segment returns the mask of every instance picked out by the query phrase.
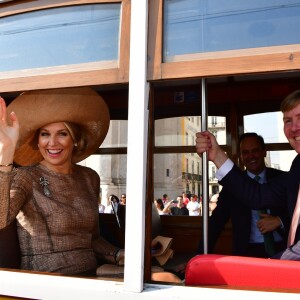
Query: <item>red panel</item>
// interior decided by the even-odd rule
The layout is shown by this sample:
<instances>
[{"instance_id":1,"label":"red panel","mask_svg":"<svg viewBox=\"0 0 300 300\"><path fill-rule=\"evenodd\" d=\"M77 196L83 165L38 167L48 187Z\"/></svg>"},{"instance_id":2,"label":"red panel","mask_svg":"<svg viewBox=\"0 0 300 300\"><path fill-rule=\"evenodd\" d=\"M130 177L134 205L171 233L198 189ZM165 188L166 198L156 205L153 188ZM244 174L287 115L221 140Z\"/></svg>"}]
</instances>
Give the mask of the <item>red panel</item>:
<instances>
[{"instance_id":1,"label":"red panel","mask_svg":"<svg viewBox=\"0 0 300 300\"><path fill-rule=\"evenodd\" d=\"M191 259L187 265L185 283L188 286L203 285L229 285L239 287L252 287L275 288L300 288L300 262L296 261L292 261L272 259L266 259L249 257L229 256L208 254L206 255L198 255Z\"/></svg>"}]
</instances>

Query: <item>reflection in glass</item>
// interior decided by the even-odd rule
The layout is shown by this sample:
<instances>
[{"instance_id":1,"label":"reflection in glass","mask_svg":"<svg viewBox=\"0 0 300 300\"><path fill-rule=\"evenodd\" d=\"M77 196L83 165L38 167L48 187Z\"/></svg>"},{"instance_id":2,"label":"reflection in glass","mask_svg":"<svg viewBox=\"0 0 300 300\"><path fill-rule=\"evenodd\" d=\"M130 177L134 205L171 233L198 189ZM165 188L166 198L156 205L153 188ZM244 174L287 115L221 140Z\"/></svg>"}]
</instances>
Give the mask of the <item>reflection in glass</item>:
<instances>
[{"instance_id":1,"label":"reflection in glass","mask_svg":"<svg viewBox=\"0 0 300 300\"><path fill-rule=\"evenodd\" d=\"M56 66L104 61L118 60L119 50L120 4L101 4L72 6L29 12L1 18L0 21L0 39L1 43L0 54L0 71L6 71Z\"/></svg>"},{"instance_id":2,"label":"reflection in glass","mask_svg":"<svg viewBox=\"0 0 300 300\"><path fill-rule=\"evenodd\" d=\"M299 43L298 34L298 29L300 25L300 0L260 0L246 1L234 0L230 1L222 0L206 0L202 1L196 0L166 0L164 3L164 61L168 61L168 57L184 54L208 52L261 47L295 44Z\"/></svg>"}]
</instances>

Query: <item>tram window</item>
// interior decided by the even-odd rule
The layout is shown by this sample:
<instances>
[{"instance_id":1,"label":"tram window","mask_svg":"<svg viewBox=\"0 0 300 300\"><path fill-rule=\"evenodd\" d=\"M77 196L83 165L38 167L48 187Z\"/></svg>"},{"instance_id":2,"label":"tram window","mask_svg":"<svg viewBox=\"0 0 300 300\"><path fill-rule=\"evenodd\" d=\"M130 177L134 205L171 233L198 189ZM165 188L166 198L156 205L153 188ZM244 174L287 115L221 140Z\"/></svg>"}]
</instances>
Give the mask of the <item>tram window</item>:
<instances>
[{"instance_id":1,"label":"tram window","mask_svg":"<svg viewBox=\"0 0 300 300\"><path fill-rule=\"evenodd\" d=\"M255 132L263 137L268 149L268 143L272 143L276 145L274 145L272 151L268 151L266 159L266 163L268 166L287 171L289 170L292 162L296 154L294 150L279 150L282 143L287 143L287 139L284 135L283 129L282 112L270 112L266 113L250 115L244 117L244 128L245 132ZM268 124L268 126L265 125Z\"/></svg>"},{"instance_id":2,"label":"tram window","mask_svg":"<svg viewBox=\"0 0 300 300\"><path fill-rule=\"evenodd\" d=\"M172 146L193 145L193 137L199 128L191 122L191 118L187 117L179 117L177 118L171 118L156 120L155 123L155 146Z\"/></svg>"},{"instance_id":3,"label":"tram window","mask_svg":"<svg viewBox=\"0 0 300 300\"><path fill-rule=\"evenodd\" d=\"M93 169L100 175L101 183L101 202L105 207L110 204L108 201L108 197L110 194L114 194L120 198L122 194L126 193L126 184L127 162L127 155L114 154L112 155L92 155L79 164L84 165Z\"/></svg>"},{"instance_id":4,"label":"tram window","mask_svg":"<svg viewBox=\"0 0 300 300\"><path fill-rule=\"evenodd\" d=\"M154 198L162 198L162 194L167 194L170 200L176 200L177 196L182 195L182 193L197 195L200 202L202 194L202 176L201 169L193 167L193 165L201 166L201 158L193 153L169 153L167 154L154 154ZM215 176L216 170L214 165L209 161L209 196L211 196L221 189L218 184L218 180ZM169 169L169 176L165 176L165 170Z\"/></svg>"},{"instance_id":5,"label":"tram window","mask_svg":"<svg viewBox=\"0 0 300 300\"><path fill-rule=\"evenodd\" d=\"M221 6L219 1L205 1L191 0L171 1L164 1L164 46L163 50L164 58L166 62L174 60L176 56L187 54L230 50L296 44L299 42L297 28L299 28L299 18L300 8L299 1L283 0L274 2L273 0L259 1L222 1Z\"/></svg>"},{"instance_id":6,"label":"tram window","mask_svg":"<svg viewBox=\"0 0 300 300\"><path fill-rule=\"evenodd\" d=\"M183 193L196 194L199 200L202 194L201 188L202 186L202 179L201 158L193 152L187 152L179 146L195 146L195 133L201 130L201 117L197 116L191 116L187 117L182 117L162 119L155 121L155 147L158 152L160 147L167 146L176 146L179 148L170 148L172 153L154 154L154 198L161 198L163 194L168 194L170 201ZM222 116L208 116L208 130L212 132L216 137L220 145L226 145L226 118ZM214 186L218 185L218 181L215 177L212 163L209 163L209 194L212 195ZM165 176L165 169L169 169L170 176Z\"/></svg>"},{"instance_id":7,"label":"tram window","mask_svg":"<svg viewBox=\"0 0 300 300\"><path fill-rule=\"evenodd\" d=\"M164 146L195 146L195 133L201 130L201 117L197 116L192 117L180 117L160 119L155 121L155 147ZM218 142L222 145L226 144L226 118L221 116L208 116L208 128L217 138Z\"/></svg>"},{"instance_id":8,"label":"tram window","mask_svg":"<svg viewBox=\"0 0 300 300\"><path fill-rule=\"evenodd\" d=\"M268 151L267 157L266 160L266 165L270 167L276 168L285 171L289 171L291 164L297 153L293 150L288 150L284 151Z\"/></svg>"},{"instance_id":9,"label":"tram window","mask_svg":"<svg viewBox=\"0 0 300 300\"><path fill-rule=\"evenodd\" d=\"M0 27L0 31L2 46L0 50L0 71L8 71L59 66L97 62L100 61L118 61L119 53L119 36L120 18L121 6L119 2L112 4L102 4L70 6L30 12L1 18Z\"/></svg>"},{"instance_id":10,"label":"tram window","mask_svg":"<svg viewBox=\"0 0 300 300\"><path fill-rule=\"evenodd\" d=\"M265 143L281 143L288 142L284 135L283 130L282 112L269 112L265 113L244 116L244 124L245 132L255 132L263 136Z\"/></svg>"},{"instance_id":11,"label":"tram window","mask_svg":"<svg viewBox=\"0 0 300 300\"><path fill-rule=\"evenodd\" d=\"M127 145L127 135L128 121L126 120L111 120L110 123L109 130L105 139L101 146L102 147L126 147Z\"/></svg>"},{"instance_id":12,"label":"tram window","mask_svg":"<svg viewBox=\"0 0 300 300\"><path fill-rule=\"evenodd\" d=\"M192 168L193 165L199 164L201 160L198 155L192 155L192 153L170 153L166 154L154 154L154 198L162 198L162 194L167 194L170 200L175 199L184 192L190 194L196 194L199 198L201 194L200 186L201 186L202 177L195 168ZM165 176L164 170L169 169L169 176Z\"/></svg>"},{"instance_id":13,"label":"tram window","mask_svg":"<svg viewBox=\"0 0 300 300\"><path fill-rule=\"evenodd\" d=\"M100 150L106 148L108 154L92 155L80 163L93 169L100 175L101 183L101 203L105 206L110 205L107 203L109 194L114 194L120 198L122 194L126 193L127 160L127 155L120 152L118 148L122 149L127 146L127 120L111 120L109 130L105 139L101 145Z\"/></svg>"},{"instance_id":14,"label":"tram window","mask_svg":"<svg viewBox=\"0 0 300 300\"><path fill-rule=\"evenodd\" d=\"M208 122L207 127L208 125L208 130L213 133L217 140L220 145L226 145L227 141L226 140L226 119L225 117L217 116L210 116L212 117L208 117Z\"/></svg>"}]
</instances>

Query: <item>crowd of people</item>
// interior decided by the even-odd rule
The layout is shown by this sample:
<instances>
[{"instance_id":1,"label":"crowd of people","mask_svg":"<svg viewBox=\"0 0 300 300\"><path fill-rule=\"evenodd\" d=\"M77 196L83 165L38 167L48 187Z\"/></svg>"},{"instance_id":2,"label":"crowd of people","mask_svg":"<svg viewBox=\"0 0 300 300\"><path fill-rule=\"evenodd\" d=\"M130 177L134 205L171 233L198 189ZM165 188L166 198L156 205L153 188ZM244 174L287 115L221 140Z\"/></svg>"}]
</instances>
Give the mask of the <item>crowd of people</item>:
<instances>
[{"instance_id":1,"label":"crowd of people","mask_svg":"<svg viewBox=\"0 0 300 300\"><path fill-rule=\"evenodd\" d=\"M176 199L170 199L168 194L163 194L161 198L154 199L154 203L158 211L159 215L181 215L198 216L202 216L202 196L199 197L195 194L183 192L182 195L177 196ZM101 200L100 196L98 200L99 202L99 213L107 213L112 214L118 212L119 205L126 205L126 194L122 193L120 198L113 194L109 194L107 201L107 206L105 206ZM210 198L209 209L209 213L212 214L213 210L217 207L217 203L219 194L213 194Z\"/></svg>"},{"instance_id":2,"label":"crowd of people","mask_svg":"<svg viewBox=\"0 0 300 300\"><path fill-rule=\"evenodd\" d=\"M100 195L98 200L99 206L99 213L107 213L112 214L118 212L119 206L119 205L126 206L126 194L124 193L122 193L120 198L114 194L110 194L108 197L106 206L103 204Z\"/></svg>"},{"instance_id":3,"label":"crowd of people","mask_svg":"<svg viewBox=\"0 0 300 300\"><path fill-rule=\"evenodd\" d=\"M181 215L198 216L202 216L202 196L199 197L195 194L183 192L182 195L178 195L175 199L170 199L167 194L163 194L161 198L154 199L154 203L158 211L159 215ZM212 213L212 211L217 207L218 193L211 196L209 205L210 211L210 216Z\"/></svg>"}]
</instances>

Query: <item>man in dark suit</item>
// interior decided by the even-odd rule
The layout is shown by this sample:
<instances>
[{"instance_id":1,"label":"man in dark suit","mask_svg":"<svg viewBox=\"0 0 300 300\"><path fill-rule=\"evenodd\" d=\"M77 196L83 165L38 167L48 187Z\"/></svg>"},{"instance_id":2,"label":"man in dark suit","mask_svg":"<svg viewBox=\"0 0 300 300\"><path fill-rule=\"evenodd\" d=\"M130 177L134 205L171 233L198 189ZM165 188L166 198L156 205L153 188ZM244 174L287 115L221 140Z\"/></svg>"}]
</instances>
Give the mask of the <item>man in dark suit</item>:
<instances>
[{"instance_id":1,"label":"man in dark suit","mask_svg":"<svg viewBox=\"0 0 300 300\"><path fill-rule=\"evenodd\" d=\"M300 90L292 93L285 98L281 105L281 111L283 112L284 130L285 135L293 149L298 153L293 162L289 171L285 174L274 178L265 184L259 184L246 176L242 176L241 170L231 161L217 143L215 137L209 132L196 133L196 150L199 155L206 151L208 155L208 159L214 162L218 169L217 176L221 184L228 189L234 192L237 197L246 205L254 209L260 209L270 207L281 207L284 203L287 207L290 219L292 220L297 201L300 201L299 185L300 179ZM300 236L299 217L296 221L295 235L288 247L274 256L276 258L291 260L300 260ZM293 231L294 226L291 226L291 231Z\"/></svg>"},{"instance_id":2,"label":"man in dark suit","mask_svg":"<svg viewBox=\"0 0 300 300\"><path fill-rule=\"evenodd\" d=\"M289 219L286 207L280 208L269 209L265 212L252 210L236 198L235 192L224 187L219 195L217 206L209 219L208 234L208 252L213 254L213 249L221 233L229 219L231 219L232 227L232 254L242 256L265 257L269 257L286 248L287 236L289 229ZM269 168L265 166L266 148L263 138L255 133L246 133L240 136L239 147L239 152L241 161L246 169L243 173L243 176L248 176L253 179L259 175L259 183L263 183L271 179L284 173L284 172L277 169ZM203 253L203 242L201 241L199 245L198 254Z\"/></svg>"}]
</instances>

